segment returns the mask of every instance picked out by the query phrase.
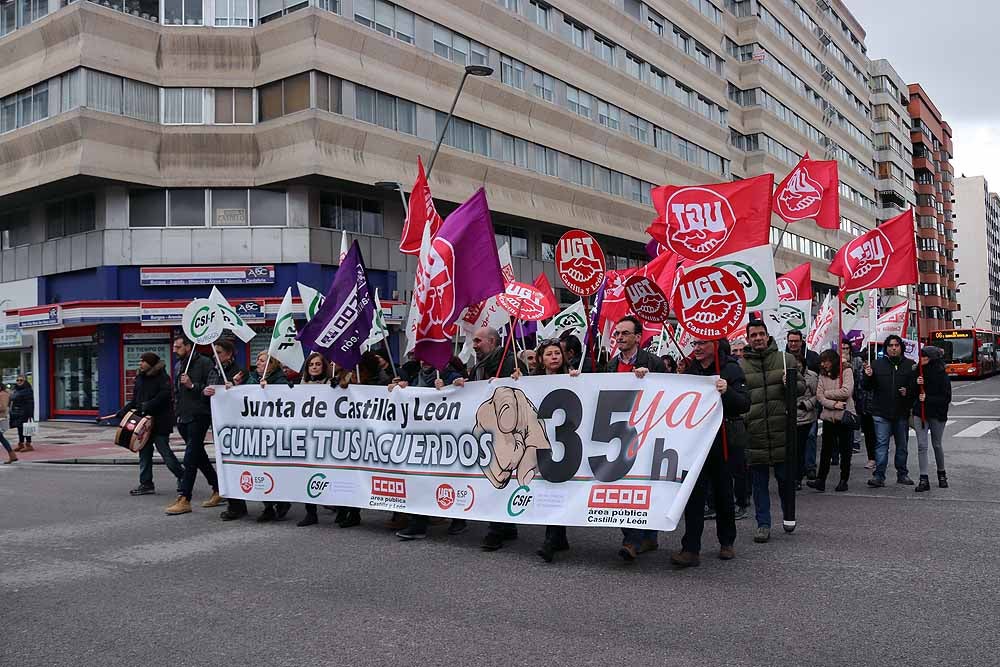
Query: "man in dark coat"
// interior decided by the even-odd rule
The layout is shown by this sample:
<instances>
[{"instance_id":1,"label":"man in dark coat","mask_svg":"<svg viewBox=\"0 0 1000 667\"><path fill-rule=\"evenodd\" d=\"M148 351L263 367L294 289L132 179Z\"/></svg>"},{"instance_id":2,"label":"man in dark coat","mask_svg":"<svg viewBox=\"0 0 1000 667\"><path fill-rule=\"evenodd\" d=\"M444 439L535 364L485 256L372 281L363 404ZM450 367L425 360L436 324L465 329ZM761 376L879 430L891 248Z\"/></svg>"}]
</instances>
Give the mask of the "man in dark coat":
<instances>
[{"instance_id":1,"label":"man in dark coat","mask_svg":"<svg viewBox=\"0 0 1000 667\"><path fill-rule=\"evenodd\" d=\"M693 353L693 362L687 369L686 374L705 376L721 376L716 382L716 390L721 393L724 421L715 438L699 477L685 508L685 531L682 541L682 550L671 555L671 563L680 568L700 565L701 536L704 526L704 510L706 486L711 488L714 498L717 534L720 546L719 559L729 560L735 557L734 544L736 536L735 513L731 474L723 450L722 429L727 429L727 445L729 457L739 448L739 441L744 429L742 415L750 409L750 401L743 372L736 358L727 353L727 340L722 339L715 341L696 341ZM715 363L715 346L719 346L720 373Z\"/></svg>"},{"instance_id":2,"label":"man in dark coat","mask_svg":"<svg viewBox=\"0 0 1000 667\"><path fill-rule=\"evenodd\" d=\"M192 342L180 335L173 341L173 350L177 360L174 370L174 402L178 431L185 441L184 472L181 491L176 501L165 509L168 516L192 512L190 502L197 472L201 471L212 488L212 497L204 503L203 507L215 507L223 502L218 493L218 478L205 449L205 438L211 423L210 398L203 393L209 385L209 376L213 371L213 364L210 359L194 350Z\"/></svg>"},{"instance_id":3,"label":"man in dark coat","mask_svg":"<svg viewBox=\"0 0 1000 667\"><path fill-rule=\"evenodd\" d=\"M868 409L874 420L876 436L876 466L872 478L867 482L870 487L884 487L888 460L889 438L895 439L895 465L898 484L913 485L907 470L909 417L914 398L911 389L915 380L915 364L903 355L903 340L898 335L890 335L885 339L882 356L864 367L863 386L872 392Z\"/></svg>"},{"instance_id":4,"label":"man in dark coat","mask_svg":"<svg viewBox=\"0 0 1000 667\"><path fill-rule=\"evenodd\" d=\"M181 495L184 469L169 446L169 439L175 423L171 394L170 379L165 370L165 363L153 351L142 354L138 372L135 379L132 399L121 410L120 415L132 409L153 419L152 447L147 444L139 453L139 486L131 490L130 494L135 496L155 493L153 478L153 452L154 446L167 467L177 480L177 494Z\"/></svg>"}]
</instances>

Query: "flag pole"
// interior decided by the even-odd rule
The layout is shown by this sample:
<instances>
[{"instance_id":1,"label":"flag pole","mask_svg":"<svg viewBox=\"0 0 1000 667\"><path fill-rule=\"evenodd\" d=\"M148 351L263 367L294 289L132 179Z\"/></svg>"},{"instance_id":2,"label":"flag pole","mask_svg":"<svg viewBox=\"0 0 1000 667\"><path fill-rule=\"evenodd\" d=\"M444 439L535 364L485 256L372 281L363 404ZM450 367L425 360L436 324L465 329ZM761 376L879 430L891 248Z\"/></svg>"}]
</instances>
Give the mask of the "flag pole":
<instances>
[{"instance_id":1,"label":"flag pole","mask_svg":"<svg viewBox=\"0 0 1000 667\"><path fill-rule=\"evenodd\" d=\"M724 461L728 461L728 442L725 421L724 419L720 429L723 451L723 455ZM721 378L721 369L719 349L721 339L717 339L714 343L714 354L716 374ZM785 353L781 351L783 362L785 358Z\"/></svg>"},{"instance_id":2,"label":"flag pole","mask_svg":"<svg viewBox=\"0 0 1000 667\"><path fill-rule=\"evenodd\" d=\"M582 305L585 325L583 339L583 349L581 349L580 360L577 371L582 372L587 353L587 343L588 333L590 329L590 325L588 303L586 297L581 296L580 299Z\"/></svg>"},{"instance_id":3,"label":"flag pole","mask_svg":"<svg viewBox=\"0 0 1000 667\"><path fill-rule=\"evenodd\" d=\"M839 375L839 387L843 387L843 373L842 346L841 341L843 336L842 325L842 309L844 301L843 296L843 278L839 276L838 281L838 332L836 346L837 351Z\"/></svg>"},{"instance_id":4,"label":"flag pole","mask_svg":"<svg viewBox=\"0 0 1000 667\"><path fill-rule=\"evenodd\" d=\"M192 361L195 350L195 345L192 340L192 348L187 360L183 374L187 376Z\"/></svg>"},{"instance_id":5,"label":"flag pole","mask_svg":"<svg viewBox=\"0 0 1000 667\"><path fill-rule=\"evenodd\" d=\"M790 222L786 222L779 235L779 237L775 245L775 248L771 256L775 258L778 251L781 247L781 243Z\"/></svg>"},{"instance_id":6,"label":"flag pole","mask_svg":"<svg viewBox=\"0 0 1000 667\"><path fill-rule=\"evenodd\" d=\"M383 336L382 344L386 352L386 356L388 357L393 374L393 377L398 377L397 370L393 360L391 351L388 345L388 338Z\"/></svg>"},{"instance_id":7,"label":"flag pole","mask_svg":"<svg viewBox=\"0 0 1000 667\"><path fill-rule=\"evenodd\" d=\"M508 337L504 347L495 378L499 378L505 361L506 355L509 349L513 335L508 336ZM520 318L523 304L523 300L520 300L517 313L515 317L515 321ZM517 367L516 360L515 362L515 368ZM514 334L512 330L510 334Z\"/></svg>"},{"instance_id":8,"label":"flag pole","mask_svg":"<svg viewBox=\"0 0 1000 667\"><path fill-rule=\"evenodd\" d=\"M225 372L220 359L216 348L215 347L214 342L212 345L213 352L219 368L221 377L222 377L223 384L227 384L227 379L225 375Z\"/></svg>"}]
</instances>

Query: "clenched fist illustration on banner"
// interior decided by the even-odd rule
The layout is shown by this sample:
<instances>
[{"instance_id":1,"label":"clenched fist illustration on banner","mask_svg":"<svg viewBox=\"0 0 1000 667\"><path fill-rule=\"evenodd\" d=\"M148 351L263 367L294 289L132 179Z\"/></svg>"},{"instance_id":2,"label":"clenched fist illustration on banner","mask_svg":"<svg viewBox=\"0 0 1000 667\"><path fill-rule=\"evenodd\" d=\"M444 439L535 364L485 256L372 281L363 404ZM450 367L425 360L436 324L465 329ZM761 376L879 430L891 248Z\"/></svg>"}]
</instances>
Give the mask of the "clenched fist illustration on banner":
<instances>
[{"instance_id":1,"label":"clenched fist illustration on banner","mask_svg":"<svg viewBox=\"0 0 1000 667\"><path fill-rule=\"evenodd\" d=\"M521 390L510 387L501 387L496 389L492 397L477 409L477 430L489 431L494 434L491 463L482 471L497 489L504 488L515 473L519 485L528 485L538 470L537 449L551 449L542 421L538 419L536 408Z\"/></svg>"}]
</instances>

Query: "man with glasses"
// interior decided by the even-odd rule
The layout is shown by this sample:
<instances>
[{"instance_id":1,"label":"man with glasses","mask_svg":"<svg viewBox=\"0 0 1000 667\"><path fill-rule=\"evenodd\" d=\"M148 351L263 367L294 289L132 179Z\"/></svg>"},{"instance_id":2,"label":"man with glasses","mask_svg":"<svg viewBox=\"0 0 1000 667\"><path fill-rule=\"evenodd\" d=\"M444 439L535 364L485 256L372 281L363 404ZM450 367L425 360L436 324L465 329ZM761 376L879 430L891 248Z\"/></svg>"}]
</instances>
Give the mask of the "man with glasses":
<instances>
[{"instance_id":1,"label":"man with glasses","mask_svg":"<svg viewBox=\"0 0 1000 667\"><path fill-rule=\"evenodd\" d=\"M873 418L876 438L876 464L873 476L867 483L872 488L884 487L888 460L889 437L895 440L895 465L898 484L913 485L913 481L908 475L907 463L908 453L908 416L914 400L908 389L915 381L915 363L903 356L903 340L897 335L890 335L884 341L883 354L870 365L866 363L864 367L863 387L872 392L868 409Z\"/></svg>"},{"instance_id":2,"label":"man with glasses","mask_svg":"<svg viewBox=\"0 0 1000 667\"><path fill-rule=\"evenodd\" d=\"M634 316L628 315L618 321L612 334L618 344L618 353L609 363L608 372L630 372L640 379L644 378L649 372L664 373L666 369L662 360L645 350L640 349L639 345L643 330L641 322ZM622 528L623 544L618 553L627 562L633 562L639 554L658 549L656 530Z\"/></svg>"}]
</instances>

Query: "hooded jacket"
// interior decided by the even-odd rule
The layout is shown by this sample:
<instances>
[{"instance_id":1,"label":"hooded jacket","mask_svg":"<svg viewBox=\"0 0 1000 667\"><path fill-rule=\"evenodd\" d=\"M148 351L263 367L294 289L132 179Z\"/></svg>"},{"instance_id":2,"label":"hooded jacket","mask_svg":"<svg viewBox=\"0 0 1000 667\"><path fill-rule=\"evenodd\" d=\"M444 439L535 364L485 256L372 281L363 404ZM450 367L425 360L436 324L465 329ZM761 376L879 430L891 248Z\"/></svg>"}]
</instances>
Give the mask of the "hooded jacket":
<instances>
[{"instance_id":1,"label":"hooded jacket","mask_svg":"<svg viewBox=\"0 0 1000 667\"><path fill-rule=\"evenodd\" d=\"M863 386L871 391L871 397L867 407L868 414L886 419L908 418L916 394L912 389L915 385L916 374L914 362L902 356L892 358L884 355L872 363L872 376L864 375ZM906 388L906 396L900 394L899 388Z\"/></svg>"},{"instance_id":2,"label":"hooded jacket","mask_svg":"<svg viewBox=\"0 0 1000 667\"><path fill-rule=\"evenodd\" d=\"M796 416L787 414L785 403L785 390L783 379L785 367L798 369L797 360L791 355L779 351L772 337L764 351L757 351L750 347L745 348L744 358L741 362L750 396L750 407L746 417L749 432L748 461L749 465L772 465L786 461L786 420ZM796 373L796 396L803 396L806 390L805 381L801 373ZM783 365L782 353L786 357Z\"/></svg>"},{"instance_id":3,"label":"hooded jacket","mask_svg":"<svg viewBox=\"0 0 1000 667\"><path fill-rule=\"evenodd\" d=\"M131 409L136 409L153 419L153 435L171 435L175 422L170 385L170 380L165 370L165 363L161 361L144 372L138 372L135 379L132 398L122 409L121 414Z\"/></svg>"},{"instance_id":4,"label":"hooded jacket","mask_svg":"<svg viewBox=\"0 0 1000 667\"><path fill-rule=\"evenodd\" d=\"M9 422L11 428L15 428L33 419L34 413L34 397L33 390L30 384L26 381L22 386L15 385L10 391L10 406L9 410L10 416Z\"/></svg>"},{"instance_id":5,"label":"hooded jacket","mask_svg":"<svg viewBox=\"0 0 1000 667\"><path fill-rule=\"evenodd\" d=\"M926 418L942 421L946 421L952 397L952 387L943 362L940 356L933 358L923 367L924 389L925 394L924 411ZM919 375L915 370L910 392L916 399L913 404L912 415L921 418L921 403L919 399L919 387L915 381Z\"/></svg>"}]
</instances>

